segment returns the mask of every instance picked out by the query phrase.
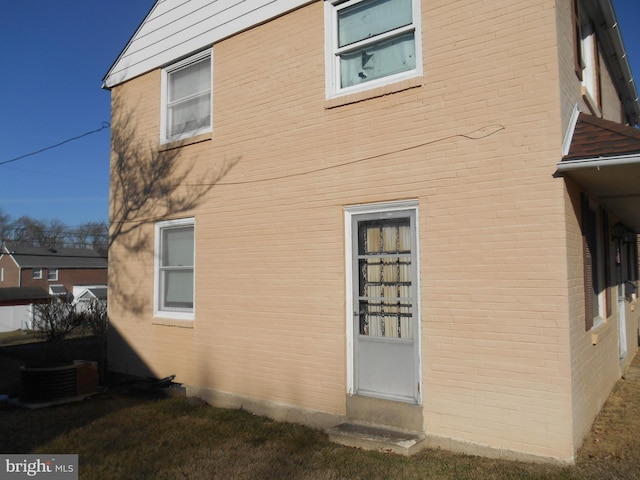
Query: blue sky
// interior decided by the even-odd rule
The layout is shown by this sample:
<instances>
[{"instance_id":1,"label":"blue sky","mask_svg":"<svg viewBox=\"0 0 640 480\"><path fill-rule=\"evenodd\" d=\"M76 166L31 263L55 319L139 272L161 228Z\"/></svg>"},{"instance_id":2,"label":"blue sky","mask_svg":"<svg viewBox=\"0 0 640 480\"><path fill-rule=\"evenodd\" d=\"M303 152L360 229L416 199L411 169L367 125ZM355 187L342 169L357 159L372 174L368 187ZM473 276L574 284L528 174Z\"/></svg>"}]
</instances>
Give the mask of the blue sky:
<instances>
[{"instance_id":1,"label":"blue sky","mask_svg":"<svg viewBox=\"0 0 640 480\"><path fill-rule=\"evenodd\" d=\"M47 147L97 129L110 120L110 93L101 89L101 80L153 4L155 0L110 0L104 3L93 0L22 0L3 2L0 12L0 62L3 66L0 78L0 89L3 93L0 109L0 163ZM43 221L57 219L71 227L90 221L106 221L108 217L108 196L109 128L55 148L0 166L0 208L14 219L24 214ZM614 0L636 84L640 83L640 0Z\"/></svg>"},{"instance_id":2,"label":"blue sky","mask_svg":"<svg viewBox=\"0 0 640 480\"><path fill-rule=\"evenodd\" d=\"M99 128L110 119L110 93L101 87L103 77L153 5L154 0L111 0L104 2L93 0L22 0L2 2L0 9L0 52L2 100L0 104L0 163ZM108 221L109 128L98 132L51 150L0 166L0 209L14 219L24 214L42 220L58 219L71 227L90 221Z\"/></svg>"}]
</instances>

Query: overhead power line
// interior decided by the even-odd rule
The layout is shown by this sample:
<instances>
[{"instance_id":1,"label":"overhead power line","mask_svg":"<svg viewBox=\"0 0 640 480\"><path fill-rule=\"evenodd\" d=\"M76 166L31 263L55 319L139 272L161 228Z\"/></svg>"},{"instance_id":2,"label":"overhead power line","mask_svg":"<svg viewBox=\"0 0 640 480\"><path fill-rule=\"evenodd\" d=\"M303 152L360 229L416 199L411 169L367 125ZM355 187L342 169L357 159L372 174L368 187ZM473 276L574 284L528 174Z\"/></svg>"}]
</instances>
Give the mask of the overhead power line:
<instances>
[{"instance_id":1,"label":"overhead power line","mask_svg":"<svg viewBox=\"0 0 640 480\"><path fill-rule=\"evenodd\" d=\"M86 132L82 134L65 140L56 144L45 147L36 151L21 155L12 159L7 160L0 162L0 166L20 160L25 158L31 156L41 153L45 151L50 150L71 142L87 136L93 134L97 133L105 129L111 128L109 122L103 122L100 128L90 131Z\"/></svg>"}]
</instances>

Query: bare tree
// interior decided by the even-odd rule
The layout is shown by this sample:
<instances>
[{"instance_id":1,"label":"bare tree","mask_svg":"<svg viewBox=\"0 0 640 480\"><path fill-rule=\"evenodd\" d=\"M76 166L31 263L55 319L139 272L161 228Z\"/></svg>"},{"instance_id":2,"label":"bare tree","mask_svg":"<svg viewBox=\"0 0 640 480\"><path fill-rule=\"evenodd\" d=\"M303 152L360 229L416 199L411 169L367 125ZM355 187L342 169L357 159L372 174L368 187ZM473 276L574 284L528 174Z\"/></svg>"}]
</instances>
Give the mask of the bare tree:
<instances>
[{"instance_id":1,"label":"bare tree","mask_svg":"<svg viewBox=\"0 0 640 480\"><path fill-rule=\"evenodd\" d=\"M91 242L89 246L95 250L102 253L106 256L107 251L108 247L109 229L107 222L90 222L85 224L90 234Z\"/></svg>"},{"instance_id":2,"label":"bare tree","mask_svg":"<svg viewBox=\"0 0 640 480\"><path fill-rule=\"evenodd\" d=\"M13 228L11 220L11 215L3 213L2 207L0 208L0 242L8 239L11 237Z\"/></svg>"},{"instance_id":3,"label":"bare tree","mask_svg":"<svg viewBox=\"0 0 640 480\"><path fill-rule=\"evenodd\" d=\"M35 246L45 246L46 240L46 234L47 228L44 222L32 218L28 216L22 216L14 222L12 240L22 243L29 244Z\"/></svg>"},{"instance_id":4,"label":"bare tree","mask_svg":"<svg viewBox=\"0 0 640 480\"><path fill-rule=\"evenodd\" d=\"M90 229L89 224L86 223L79 226L73 230L72 235L72 241L73 245L79 248L87 248L90 244L92 235Z\"/></svg>"},{"instance_id":5,"label":"bare tree","mask_svg":"<svg viewBox=\"0 0 640 480\"><path fill-rule=\"evenodd\" d=\"M104 222L88 222L80 225L72 231L70 235L71 243L78 248L92 248L105 256L108 246L108 225Z\"/></svg>"},{"instance_id":6,"label":"bare tree","mask_svg":"<svg viewBox=\"0 0 640 480\"><path fill-rule=\"evenodd\" d=\"M66 225L59 220L54 219L45 224L45 231L41 246L51 248L62 248L67 242L67 235L68 229Z\"/></svg>"}]
</instances>

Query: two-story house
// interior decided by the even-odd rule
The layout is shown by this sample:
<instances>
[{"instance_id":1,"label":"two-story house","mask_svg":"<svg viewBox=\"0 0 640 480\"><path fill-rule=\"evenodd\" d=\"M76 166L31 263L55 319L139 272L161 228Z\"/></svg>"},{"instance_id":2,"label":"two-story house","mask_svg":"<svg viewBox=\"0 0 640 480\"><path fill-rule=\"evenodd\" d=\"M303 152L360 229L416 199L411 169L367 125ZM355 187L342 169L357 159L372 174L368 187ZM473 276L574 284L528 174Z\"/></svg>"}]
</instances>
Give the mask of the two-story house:
<instances>
[{"instance_id":1,"label":"two-story house","mask_svg":"<svg viewBox=\"0 0 640 480\"><path fill-rule=\"evenodd\" d=\"M640 137L635 129L640 113L637 94L611 0L446 1L438 0L368 0L188 1L158 0L103 79L112 96L111 225L109 313L112 324L108 363L118 371L162 377L173 373L189 392L217 405L242 407L261 414L322 427L364 425L411 433L415 447L434 446L492 456L571 462L600 407L637 352L637 233L640 229L639 187Z\"/></svg>"},{"instance_id":2,"label":"two-story house","mask_svg":"<svg viewBox=\"0 0 640 480\"><path fill-rule=\"evenodd\" d=\"M108 276L106 259L94 250L83 248L55 248L37 247L16 242L3 242L0 252L0 288L15 288L38 287L51 295L60 296L67 296L73 292L74 286L91 285L107 285Z\"/></svg>"}]
</instances>

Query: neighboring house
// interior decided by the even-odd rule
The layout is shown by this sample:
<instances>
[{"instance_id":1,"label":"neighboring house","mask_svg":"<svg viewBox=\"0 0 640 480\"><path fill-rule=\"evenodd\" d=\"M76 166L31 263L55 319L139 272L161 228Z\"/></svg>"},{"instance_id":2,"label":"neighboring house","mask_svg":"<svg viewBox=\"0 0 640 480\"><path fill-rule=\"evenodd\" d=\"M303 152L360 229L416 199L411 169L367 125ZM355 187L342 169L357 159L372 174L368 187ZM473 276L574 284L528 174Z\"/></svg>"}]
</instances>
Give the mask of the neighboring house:
<instances>
[{"instance_id":1,"label":"neighboring house","mask_svg":"<svg viewBox=\"0 0 640 480\"><path fill-rule=\"evenodd\" d=\"M33 316L32 304L51 302L51 296L44 289L37 287L10 287L8 288L0 288L0 332L4 332L32 328Z\"/></svg>"},{"instance_id":2,"label":"neighboring house","mask_svg":"<svg viewBox=\"0 0 640 480\"><path fill-rule=\"evenodd\" d=\"M201 2L158 1L103 79L112 96L112 244L109 254L110 367L118 371L162 377L173 373L189 392L217 405L237 406L277 418L325 427L347 422L410 430L427 445L492 456L571 462L604 401L637 352L637 234L640 228L640 142L636 126L640 112L635 85L610 0L451 1L401 0ZM156 189L145 165L165 166Z\"/></svg>"},{"instance_id":3,"label":"neighboring house","mask_svg":"<svg viewBox=\"0 0 640 480\"><path fill-rule=\"evenodd\" d=\"M0 251L0 288L17 287L38 287L43 289L51 295L62 297L70 297L75 285L84 285L107 284L107 260L94 250L81 248L55 248L35 247L18 243L4 242Z\"/></svg>"},{"instance_id":4,"label":"neighboring house","mask_svg":"<svg viewBox=\"0 0 640 480\"><path fill-rule=\"evenodd\" d=\"M89 308L92 302L99 302L106 305L107 299L107 285L95 285L91 286L75 287L73 292L74 302L76 306L76 311L83 311Z\"/></svg>"}]
</instances>

